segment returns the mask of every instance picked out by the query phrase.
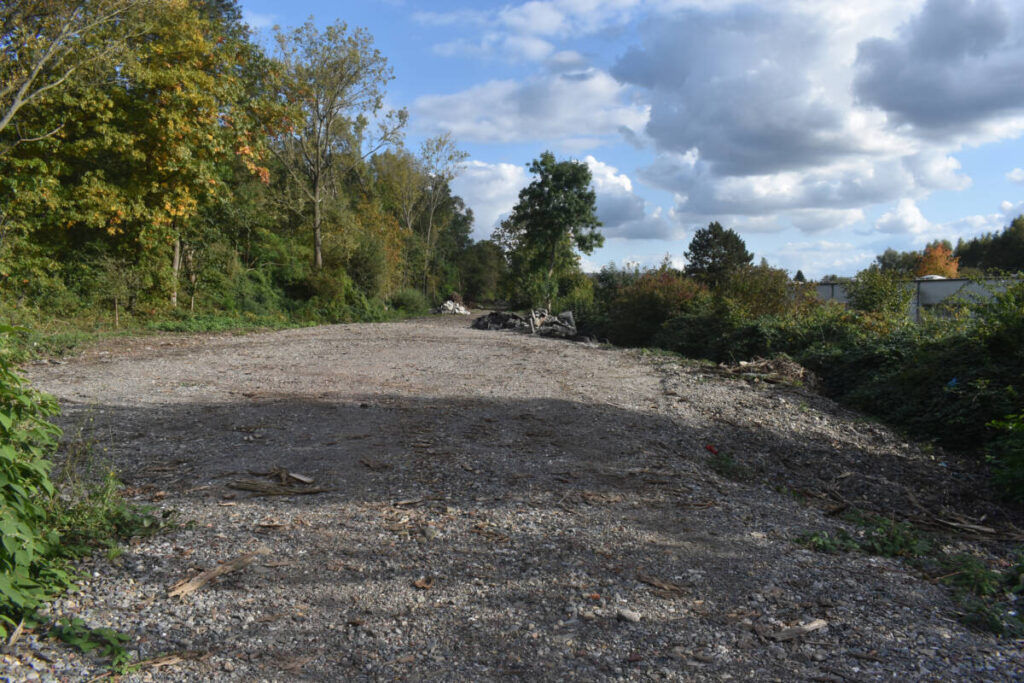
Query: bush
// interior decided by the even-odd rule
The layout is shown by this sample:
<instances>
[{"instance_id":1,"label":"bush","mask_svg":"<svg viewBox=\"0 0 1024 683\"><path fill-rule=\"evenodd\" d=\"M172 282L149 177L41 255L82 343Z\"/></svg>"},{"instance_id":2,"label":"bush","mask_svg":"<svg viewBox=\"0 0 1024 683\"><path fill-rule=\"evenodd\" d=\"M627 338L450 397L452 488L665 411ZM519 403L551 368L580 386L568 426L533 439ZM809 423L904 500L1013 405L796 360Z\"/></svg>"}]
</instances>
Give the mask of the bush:
<instances>
[{"instance_id":1,"label":"bush","mask_svg":"<svg viewBox=\"0 0 1024 683\"><path fill-rule=\"evenodd\" d=\"M898 272L884 271L875 266L859 272L857 277L845 286L851 307L861 311L886 315L907 315L913 293Z\"/></svg>"},{"instance_id":2,"label":"bush","mask_svg":"<svg viewBox=\"0 0 1024 683\"><path fill-rule=\"evenodd\" d=\"M721 294L736 303L747 316L755 317L767 315L777 315L788 311L795 303L794 294L786 270L773 268L766 265L754 266L747 265L739 269L728 276L721 288Z\"/></svg>"},{"instance_id":3,"label":"bush","mask_svg":"<svg viewBox=\"0 0 1024 683\"><path fill-rule=\"evenodd\" d=\"M693 305L683 312L666 321L652 340L655 345L692 358L699 358L718 361L728 358L732 350L726 341L742 323L739 310L725 298L705 296L693 300Z\"/></svg>"},{"instance_id":4,"label":"bush","mask_svg":"<svg viewBox=\"0 0 1024 683\"><path fill-rule=\"evenodd\" d=\"M396 309L408 315L419 315L427 313L430 308L429 302L423 294L418 289L412 288L405 288L395 293L391 299L391 305Z\"/></svg>"},{"instance_id":5,"label":"bush","mask_svg":"<svg viewBox=\"0 0 1024 683\"><path fill-rule=\"evenodd\" d=\"M990 422L988 426L998 431L989 449L989 458L993 464L996 484L1008 499L1018 503L1024 503L1024 411Z\"/></svg>"},{"instance_id":6,"label":"bush","mask_svg":"<svg viewBox=\"0 0 1024 683\"><path fill-rule=\"evenodd\" d=\"M47 458L55 451L61 431L47 420L58 413L55 399L33 389L12 370L5 354L0 356L0 503L0 534L0 639L6 638L9 628L16 625L20 619L70 584L71 578L59 556L60 536L51 522L48 508L55 491L49 475L51 464ZM0 333L4 335L14 332L14 328L2 326Z\"/></svg>"},{"instance_id":7,"label":"bush","mask_svg":"<svg viewBox=\"0 0 1024 683\"><path fill-rule=\"evenodd\" d=\"M611 303L607 335L613 343L626 346L648 346L652 343L656 334L666 321L700 305L707 296L706 287L668 268L645 272L635 281L622 288Z\"/></svg>"}]
</instances>

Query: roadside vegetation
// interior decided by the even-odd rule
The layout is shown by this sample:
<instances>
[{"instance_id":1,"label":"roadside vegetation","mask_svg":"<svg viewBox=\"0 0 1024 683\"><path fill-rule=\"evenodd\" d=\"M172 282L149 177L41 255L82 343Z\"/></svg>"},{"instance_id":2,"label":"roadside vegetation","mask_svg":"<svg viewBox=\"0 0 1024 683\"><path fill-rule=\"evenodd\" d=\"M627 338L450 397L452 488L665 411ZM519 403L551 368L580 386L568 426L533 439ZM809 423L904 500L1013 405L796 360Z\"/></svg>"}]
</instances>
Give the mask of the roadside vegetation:
<instances>
[{"instance_id":1,"label":"roadside vegetation","mask_svg":"<svg viewBox=\"0 0 1024 683\"><path fill-rule=\"evenodd\" d=\"M0 327L0 533L0 640L14 642L24 629L47 629L46 621L36 616L37 609L74 585L78 578L74 561L101 550L111 558L120 553L120 544L129 538L154 534L171 523L169 515L126 503L114 473L102 463L92 444L65 444L58 470L53 471L62 431L51 422L59 410L53 398L35 390L12 368L7 340L14 329L6 326ZM93 633L82 624L50 624L56 637L103 644L103 654L110 657L115 671L127 665L127 653L122 646L127 637L104 628Z\"/></svg>"}]
</instances>

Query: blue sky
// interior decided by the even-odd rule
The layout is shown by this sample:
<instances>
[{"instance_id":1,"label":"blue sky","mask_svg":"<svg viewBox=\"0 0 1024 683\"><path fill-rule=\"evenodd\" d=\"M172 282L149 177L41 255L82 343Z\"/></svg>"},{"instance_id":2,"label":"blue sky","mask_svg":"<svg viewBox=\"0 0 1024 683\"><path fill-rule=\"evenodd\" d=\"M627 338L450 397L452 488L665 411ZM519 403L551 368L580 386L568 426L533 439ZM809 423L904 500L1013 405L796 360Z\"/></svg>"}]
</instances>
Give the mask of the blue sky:
<instances>
[{"instance_id":1,"label":"blue sky","mask_svg":"<svg viewBox=\"0 0 1024 683\"><path fill-rule=\"evenodd\" d=\"M887 248L919 249L932 240L966 238L1002 228L1024 210L1024 5L1018 0L778 0L768 4L722 0L536 0L506 3L400 0L352 2L241 0L246 19L257 30L298 25L312 15L320 26L339 20L368 29L396 72L389 89L389 105L410 110L406 146L415 150L423 138L448 130L471 156L453 187L476 213L475 238L486 238L529 180L526 166L544 150L589 163L607 244L583 261L589 270L610 262L655 265L668 253L678 266L695 230L715 219L740 233L757 258L812 278L831 273L850 276Z\"/></svg>"}]
</instances>

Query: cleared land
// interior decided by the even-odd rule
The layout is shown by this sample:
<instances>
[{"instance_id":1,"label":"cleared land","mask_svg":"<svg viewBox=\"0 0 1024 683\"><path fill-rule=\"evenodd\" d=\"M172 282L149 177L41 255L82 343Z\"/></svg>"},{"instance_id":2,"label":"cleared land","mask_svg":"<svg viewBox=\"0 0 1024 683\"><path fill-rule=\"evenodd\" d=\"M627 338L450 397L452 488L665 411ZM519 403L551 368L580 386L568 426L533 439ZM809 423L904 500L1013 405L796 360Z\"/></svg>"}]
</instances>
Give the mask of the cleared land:
<instances>
[{"instance_id":1,"label":"cleared land","mask_svg":"<svg viewBox=\"0 0 1024 683\"><path fill-rule=\"evenodd\" d=\"M952 549L1011 542L1018 533L1012 514L976 501L984 477L944 455L925 452L883 427L840 408L810 390L663 358L502 332L471 331L467 318L437 318L391 324L331 326L243 336L163 337L114 341L64 363L31 366L33 382L60 397L70 451L110 459L139 499L177 510L185 527L130 546L120 558L89 565L94 578L55 607L94 626L113 626L132 635L140 660L175 653L175 658L153 661L127 680L647 680L1019 680L1024 674L1022 644L971 631L960 624L950 593L895 558L814 553L793 542L801 533L844 527L838 514L847 506L942 528L964 523L994 530L940 537ZM27 646L4 659L8 675L23 675L31 664L44 675L83 677L103 671L99 663L46 641L37 650L53 662L31 657ZM249 553L256 553L190 593L170 598L173 585Z\"/></svg>"}]
</instances>

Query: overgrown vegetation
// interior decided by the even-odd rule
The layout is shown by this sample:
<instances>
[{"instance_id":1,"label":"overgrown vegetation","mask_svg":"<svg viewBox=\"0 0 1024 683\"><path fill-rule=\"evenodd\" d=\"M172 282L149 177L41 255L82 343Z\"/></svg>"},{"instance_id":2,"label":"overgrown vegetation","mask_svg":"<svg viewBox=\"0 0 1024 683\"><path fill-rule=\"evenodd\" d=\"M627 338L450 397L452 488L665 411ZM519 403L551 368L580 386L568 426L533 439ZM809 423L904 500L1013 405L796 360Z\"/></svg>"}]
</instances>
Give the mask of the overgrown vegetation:
<instances>
[{"instance_id":1,"label":"overgrown vegetation","mask_svg":"<svg viewBox=\"0 0 1024 683\"><path fill-rule=\"evenodd\" d=\"M796 538L796 543L818 552L833 553L862 552L867 554L902 558L929 577L950 587L961 612L961 619L966 625L1003 636L1018 637L1024 634L1024 615L1020 614L1016 604L1017 596L1024 595L1024 549L1019 549L1008 558L986 558L966 552L950 553L942 550L942 545L918 530L911 524L883 518L871 518L854 514L848 519L861 527L852 533L842 528L832 531L808 532Z\"/></svg>"},{"instance_id":2,"label":"overgrown vegetation","mask_svg":"<svg viewBox=\"0 0 1024 683\"><path fill-rule=\"evenodd\" d=\"M984 301L965 302L915 324L907 315L908 291L891 269L872 266L849 285L850 306L819 300L809 285L789 281L785 272L763 263L756 266L737 262L715 285L707 286L665 263L655 269L620 270L610 265L592 277L592 297L574 303L580 329L624 346L654 346L694 358L727 362L785 355L818 374L828 395L906 430L912 436L990 460L999 489L1009 500L1024 501L1024 283L1018 281Z\"/></svg>"},{"instance_id":3,"label":"overgrown vegetation","mask_svg":"<svg viewBox=\"0 0 1024 683\"><path fill-rule=\"evenodd\" d=\"M59 471L53 472L53 460L62 433L50 420L58 413L54 398L35 390L13 370L7 340L17 329L5 325L0 328L0 551L0 640L4 639L23 622L33 622L36 609L73 585L76 577L71 561L105 548L109 556L116 555L120 541L133 537L152 534L167 525L169 515L127 504L120 494L120 485L111 470L105 468L98 478L88 471L101 465L90 444L79 442L69 446ZM57 624L50 633L86 651L97 650L109 659L112 670L123 672L128 664L127 637L110 629L89 629L78 619Z\"/></svg>"}]
</instances>

